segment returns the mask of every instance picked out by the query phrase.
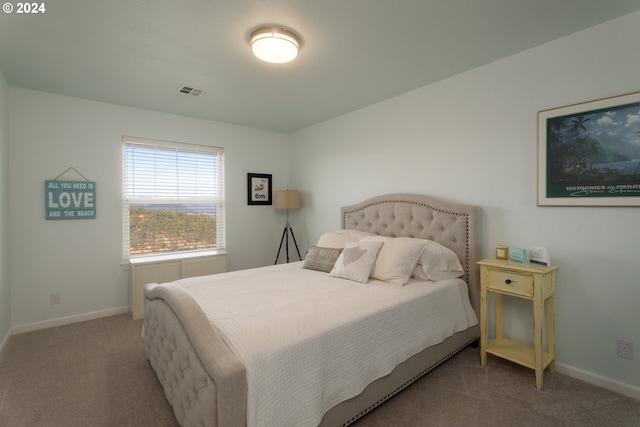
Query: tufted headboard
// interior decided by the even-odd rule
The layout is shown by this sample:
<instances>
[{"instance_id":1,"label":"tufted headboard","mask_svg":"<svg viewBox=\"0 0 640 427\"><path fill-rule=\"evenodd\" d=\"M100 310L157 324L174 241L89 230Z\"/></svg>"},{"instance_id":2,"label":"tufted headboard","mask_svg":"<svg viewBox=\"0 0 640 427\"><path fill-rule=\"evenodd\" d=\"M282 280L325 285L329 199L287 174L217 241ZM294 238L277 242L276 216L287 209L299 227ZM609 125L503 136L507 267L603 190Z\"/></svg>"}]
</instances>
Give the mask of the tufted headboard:
<instances>
[{"instance_id":1,"label":"tufted headboard","mask_svg":"<svg viewBox=\"0 0 640 427\"><path fill-rule=\"evenodd\" d=\"M356 204L341 208L341 228L372 232L379 235L393 237L411 237L433 240L453 250L457 255L465 271L462 278L468 283L471 302L477 313L479 309L480 290L479 279L479 269L476 263L480 253L480 211L478 207L439 200L423 195L398 193L377 196Z\"/></svg>"}]
</instances>

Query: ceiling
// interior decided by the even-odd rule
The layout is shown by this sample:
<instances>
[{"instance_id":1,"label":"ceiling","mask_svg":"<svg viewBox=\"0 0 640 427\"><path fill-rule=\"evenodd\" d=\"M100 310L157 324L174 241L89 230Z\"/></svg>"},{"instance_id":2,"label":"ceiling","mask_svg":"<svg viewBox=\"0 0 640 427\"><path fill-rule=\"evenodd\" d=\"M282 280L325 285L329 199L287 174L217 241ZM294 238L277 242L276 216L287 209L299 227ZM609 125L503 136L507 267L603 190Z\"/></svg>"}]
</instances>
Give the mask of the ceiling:
<instances>
[{"instance_id":1,"label":"ceiling","mask_svg":"<svg viewBox=\"0 0 640 427\"><path fill-rule=\"evenodd\" d=\"M0 67L9 85L116 104L284 132L291 132L369 105L640 9L640 0L230 0L42 0L47 11L37 14L0 13ZM247 42L252 30L264 24L283 26L299 34L303 43L299 57L289 64L268 64L253 57ZM182 84L206 90L200 97L178 93Z\"/></svg>"}]
</instances>

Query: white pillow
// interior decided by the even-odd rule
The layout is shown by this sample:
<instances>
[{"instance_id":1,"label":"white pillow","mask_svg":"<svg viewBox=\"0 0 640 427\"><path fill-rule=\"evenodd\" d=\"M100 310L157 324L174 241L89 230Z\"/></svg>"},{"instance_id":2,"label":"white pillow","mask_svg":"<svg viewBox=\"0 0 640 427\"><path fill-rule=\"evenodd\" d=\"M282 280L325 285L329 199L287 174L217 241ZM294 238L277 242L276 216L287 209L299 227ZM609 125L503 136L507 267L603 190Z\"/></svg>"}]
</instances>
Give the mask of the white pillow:
<instances>
[{"instance_id":1,"label":"white pillow","mask_svg":"<svg viewBox=\"0 0 640 427\"><path fill-rule=\"evenodd\" d=\"M372 233L356 230L343 229L341 230L327 232L320 236L316 246L327 248L345 248L346 243L360 241L363 237L375 235Z\"/></svg>"},{"instance_id":2,"label":"white pillow","mask_svg":"<svg viewBox=\"0 0 640 427\"><path fill-rule=\"evenodd\" d=\"M362 239L361 242L376 241L382 241L384 243L378 254L370 276L375 279L387 281L400 286L404 285L410 278L420 258L425 246L420 240L414 239L397 239L389 237L377 236L370 236Z\"/></svg>"},{"instance_id":3,"label":"white pillow","mask_svg":"<svg viewBox=\"0 0 640 427\"><path fill-rule=\"evenodd\" d=\"M363 283L367 282L379 251L384 242L347 242L329 275L331 277L335 277L342 278Z\"/></svg>"},{"instance_id":4,"label":"white pillow","mask_svg":"<svg viewBox=\"0 0 640 427\"><path fill-rule=\"evenodd\" d=\"M417 266L414 270L413 277L424 280L429 280L436 281L459 277L463 275L464 271L459 259L455 253L450 249L434 241L425 239L399 238L398 239L416 240L422 242L424 249Z\"/></svg>"}]
</instances>

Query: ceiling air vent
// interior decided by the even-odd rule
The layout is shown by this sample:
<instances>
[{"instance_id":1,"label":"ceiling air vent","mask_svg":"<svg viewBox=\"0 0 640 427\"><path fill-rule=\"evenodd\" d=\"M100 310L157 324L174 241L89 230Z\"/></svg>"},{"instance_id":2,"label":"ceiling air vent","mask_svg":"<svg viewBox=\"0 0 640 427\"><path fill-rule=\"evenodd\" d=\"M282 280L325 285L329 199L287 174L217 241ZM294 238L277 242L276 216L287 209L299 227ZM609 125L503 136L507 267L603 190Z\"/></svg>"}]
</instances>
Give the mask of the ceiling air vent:
<instances>
[{"instance_id":1,"label":"ceiling air vent","mask_svg":"<svg viewBox=\"0 0 640 427\"><path fill-rule=\"evenodd\" d=\"M178 90L179 93L195 96L199 96L205 92L205 90L196 88L190 86L182 85Z\"/></svg>"}]
</instances>

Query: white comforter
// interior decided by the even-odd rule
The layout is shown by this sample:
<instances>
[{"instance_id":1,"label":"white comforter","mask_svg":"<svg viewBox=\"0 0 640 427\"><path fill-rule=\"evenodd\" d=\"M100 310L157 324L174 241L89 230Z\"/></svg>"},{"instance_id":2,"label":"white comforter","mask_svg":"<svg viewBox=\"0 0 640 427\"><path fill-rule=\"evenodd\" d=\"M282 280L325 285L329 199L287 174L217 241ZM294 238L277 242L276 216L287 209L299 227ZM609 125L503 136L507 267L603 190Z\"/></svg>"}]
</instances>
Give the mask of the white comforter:
<instances>
[{"instance_id":1,"label":"white comforter","mask_svg":"<svg viewBox=\"0 0 640 427\"><path fill-rule=\"evenodd\" d=\"M370 382L391 372L395 366L425 348L478 323L469 301L466 283L459 279L436 282L413 281L401 287L374 280L364 284L328 277L327 273L303 269L302 262L177 281L194 296L229 347L245 364L248 384L247 421L249 426L316 426L326 411L340 402L358 395Z\"/></svg>"}]
</instances>

